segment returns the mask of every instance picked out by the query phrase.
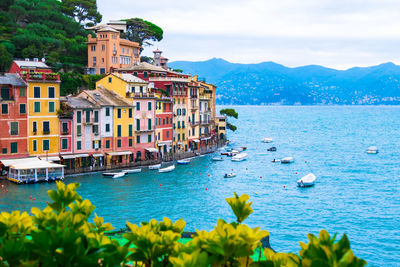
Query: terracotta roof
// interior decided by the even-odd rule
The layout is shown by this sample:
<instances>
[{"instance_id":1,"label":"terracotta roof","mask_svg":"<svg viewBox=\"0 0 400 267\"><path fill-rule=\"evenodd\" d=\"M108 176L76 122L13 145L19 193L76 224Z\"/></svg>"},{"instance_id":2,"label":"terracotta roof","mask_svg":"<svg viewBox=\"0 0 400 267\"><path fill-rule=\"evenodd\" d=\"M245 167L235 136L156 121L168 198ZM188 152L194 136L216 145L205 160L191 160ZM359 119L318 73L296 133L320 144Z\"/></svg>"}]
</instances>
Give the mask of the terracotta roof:
<instances>
[{"instance_id":1,"label":"terracotta roof","mask_svg":"<svg viewBox=\"0 0 400 267\"><path fill-rule=\"evenodd\" d=\"M119 31L118 31L113 28L109 26L105 26L105 27L98 29L97 32L114 32L119 33Z\"/></svg>"},{"instance_id":2,"label":"terracotta roof","mask_svg":"<svg viewBox=\"0 0 400 267\"><path fill-rule=\"evenodd\" d=\"M22 87L26 87L27 85L24 81L18 74L12 73L6 73L2 75L0 75L0 84L7 85L18 86Z\"/></svg>"},{"instance_id":3,"label":"terracotta roof","mask_svg":"<svg viewBox=\"0 0 400 267\"><path fill-rule=\"evenodd\" d=\"M143 71L149 70L150 71L162 72L164 73L167 71L161 67L155 66L146 62L141 62L140 64L136 65L132 65L128 67L117 69L120 71L132 70L135 71L135 70L137 71L141 70L140 71L144 70Z\"/></svg>"},{"instance_id":4,"label":"terracotta roof","mask_svg":"<svg viewBox=\"0 0 400 267\"><path fill-rule=\"evenodd\" d=\"M96 90L85 90L84 92L90 96L91 96L94 101L96 101L98 105L105 106L126 107L130 106L131 108L132 104L114 92L103 87L99 86Z\"/></svg>"}]
</instances>

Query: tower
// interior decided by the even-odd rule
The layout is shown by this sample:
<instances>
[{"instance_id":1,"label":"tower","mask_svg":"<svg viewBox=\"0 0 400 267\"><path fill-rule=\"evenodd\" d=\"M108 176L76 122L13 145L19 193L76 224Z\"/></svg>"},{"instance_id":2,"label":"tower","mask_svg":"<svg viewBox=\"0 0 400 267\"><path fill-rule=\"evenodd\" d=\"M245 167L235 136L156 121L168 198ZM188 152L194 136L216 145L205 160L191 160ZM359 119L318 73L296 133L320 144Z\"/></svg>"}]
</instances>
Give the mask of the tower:
<instances>
[{"instance_id":1,"label":"tower","mask_svg":"<svg viewBox=\"0 0 400 267\"><path fill-rule=\"evenodd\" d=\"M161 57L162 51L161 51L157 49L158 50L153 51L154 55L153 60L153 65L157 66L161 66Z\"/></svg>"}]
</instances>

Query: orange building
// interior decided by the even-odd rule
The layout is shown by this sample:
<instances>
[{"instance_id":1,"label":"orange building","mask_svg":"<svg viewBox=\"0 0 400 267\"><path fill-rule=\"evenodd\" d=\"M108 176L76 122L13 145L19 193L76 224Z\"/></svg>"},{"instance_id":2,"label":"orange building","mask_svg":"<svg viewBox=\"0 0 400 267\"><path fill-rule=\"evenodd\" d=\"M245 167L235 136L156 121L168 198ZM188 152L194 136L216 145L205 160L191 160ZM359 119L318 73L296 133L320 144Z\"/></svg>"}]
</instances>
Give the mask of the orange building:
<instances>
[{"instance_id":1,"label":"orange building","mask_svg":"<svg viewBox=\"0 0 400 267\"><path fill-rule=\"evenodd\" d=\"M97 30L96 34L97 36L93 38L90 34L88 37L88 63L87 74L104 74L113 72L114 69L126 67L140 62L140 47L139 43L120 38L120 31L108 26L101 29Z\"/></svg>"}]
</instances>

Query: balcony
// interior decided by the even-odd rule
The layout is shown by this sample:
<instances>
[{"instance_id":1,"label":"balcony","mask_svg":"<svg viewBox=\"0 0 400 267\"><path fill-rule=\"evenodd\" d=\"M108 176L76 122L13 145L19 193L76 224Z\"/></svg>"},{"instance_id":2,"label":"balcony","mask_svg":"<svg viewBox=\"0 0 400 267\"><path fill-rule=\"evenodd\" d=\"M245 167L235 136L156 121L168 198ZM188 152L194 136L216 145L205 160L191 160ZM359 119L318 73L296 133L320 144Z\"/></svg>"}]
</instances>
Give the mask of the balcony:
<instances>
[{"instance_id":1,"label":"balcony","mask_svg":"<svg viewBox=\"0 0 400 267\"><path fill-rule=\"evenodd\" d=\"M70 133L69 130L63 130L62 133L62 135L68 135Z\"/></svg>"},{"instance_id":2,"label":"balcony","mask_svg":"<svg viewBox=\"0 0 400 267\"><path fill-rule=\"evenodd\" d=\"M153 92L142 93L138 92L131 92L133 93L127 92L126 95L126 97L141 98L154 98L155 96Z\"/></svg>"},{"instance_id":3,"label":"balcony","mask_svg":"<svg viewBox=\"0 0 400 267\"><path fill-rule=\"evenodd\" d=\"M206 125L210 124L210 121L202 121L201 120L200 125Z\"/></svg>"},{"instance_id":4,"label":"balcony","mask_svg":"<svg viewBox=\"0 0 400 267\"><path fill-rule=\"evenodd\" d=\"M210 100L210 97L207 95L200 95L199 98L201 100Z\"/></svg>"},{"instance_id":5,"label":"balcony","mask_svg":"<svg viewBox=\"0 0 400 267\"><path fill-rule=\"evenodd\" d=\"M136 129L135 132L139 133L150 132L155 131L155 127L154 125L149 129L150 128L146 128Z\"/></svg>"},{"instance_id":6,"label":"balcony","mask_svg":"<svg viewBox=\"0 0 400 267\"><path fill-rule=\"evenodd\" d=\"M43 130L43 134L45 135L50 134L50 130L49 129L47 130Z\"/></svg>"},{"instance_id":7,"label":"balcony","mask_svg":"<svg viewBox=\"0 0 400 267\"><path fill-rule=\"evenodd\" d=\"M197 121L193 122L189 122L190 126L195 127L193 126L197 126L201 123L199 121L195 122Z\"/></svg>"},{"instance_id":8,"label":"balcony","mask_svg":"<svg viewBox=\"0 0 400 267\"><path fill-rule=\"evenodd\" d=\"M30 73L26 73L22 75L22 78L25 80L29 80L36 81L34 80L45 81L60 81L60 79L59 74L55 73L45 73L34 72Z\"/></svg>"}]
</instances>

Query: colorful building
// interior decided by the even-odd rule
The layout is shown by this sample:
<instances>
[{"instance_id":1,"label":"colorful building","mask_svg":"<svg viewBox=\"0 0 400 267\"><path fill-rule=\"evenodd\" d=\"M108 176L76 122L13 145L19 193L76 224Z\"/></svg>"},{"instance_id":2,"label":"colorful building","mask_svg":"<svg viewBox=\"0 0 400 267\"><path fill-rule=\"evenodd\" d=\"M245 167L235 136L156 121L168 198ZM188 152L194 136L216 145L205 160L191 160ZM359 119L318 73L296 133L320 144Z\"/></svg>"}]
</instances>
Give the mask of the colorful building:
<instances>
[{"instance_id":1,"label":"colorful building","mask_svg":"<svg viewBox=\"0 0 400 267\"><path fill-rule=\"evenodd\" d=\"M0 87L1 91L0 100L1 107L0 120L0 158L12 158L29 156L27 142L27 125L28 121L27 110L27 86L23 79L17 74L6 73L6 74L0 76Z\"/></svg>"},{"instance_id":2,"label":"colorful building","mask_svg":"<svg viewBox=\"0 0 400 267\"><path fill-rule=\"evenodd\" d=\"M155 125L156 129L155 130L155 136L156 148L158 149L159 155L163 156L168 153L172 152L173 128L173 105L172 98L166 96L162 94L156 94L157 98L156 99L156 111L155 117L156 115Z\"/></svg>"},{"instance_id":3,"label":"colorful building","mask_svg":"<svg viewBox=\"0 0 400 267\"><path fill-rule=\"evenodd\" d=\"M35 58L31 60L28 58L24 60L14 60L10 68L9 73L17 73L19 74L39 72L42 73L52 73L52 69L45 63L43 58L41 62L39 59Z\"/></svg>"},{"instance_id":4,"label":"colorful building","mask_svg":"<svg viewBox=\"0 0 400 267\"><path fill-rule=\"evenodd\" d=\"M104 74L113 72L115 69L120 68L127 67L133 64L136 64L140 62L140 45L135 42L120 38L120 31L117 30L110 26L107 26L97 30L95 38L88 34L88 61L87 74Z\"/></svg>"},{"instance_id":5,"label":"colorful building","mask_svg":"<svg viewBox=\"0 0 400 267\"><path fill-rule=\"evenodd\" d=\"M189 114L188 118L189 124L188 134L189 140L189 151L197 151L199 148L200 139L199 114L199 99L200 85L197 80L197 76L192 78L189 84L189 98L188 102L189 108Z\"/></svg>"},{"instance_id":6,"label":"colorful building","mask_svg":"<svg viewBox=\"0 0 400 267\"><path fill-rule=\"evenodd\" d=\"M59 127L60 131L59 144L59 148L60 154L72 154L73 152L73 146L75 139L73 139L73 135L75 131L73 133L73 114L74 112L72 107L68 105L68 102L66 97L60 97L60 111L58 115L59 119Z\"/></svg>"},{"instance_id":7,"label":"colorful building","mask_svg":"<svg viewBox=\"0 0 400 267\"><path fill-rule=\"evenodd\" d=\"M220 142L224 143L226 139L226 116L218 115L216 115L215 118L215 124L216 126L215 131L217 136L217 140Z\"/></svg>"}]
</instances>

